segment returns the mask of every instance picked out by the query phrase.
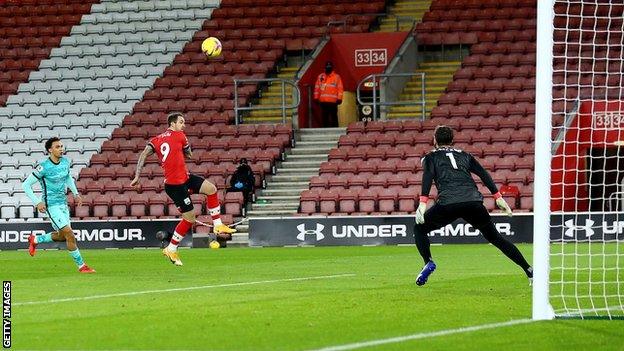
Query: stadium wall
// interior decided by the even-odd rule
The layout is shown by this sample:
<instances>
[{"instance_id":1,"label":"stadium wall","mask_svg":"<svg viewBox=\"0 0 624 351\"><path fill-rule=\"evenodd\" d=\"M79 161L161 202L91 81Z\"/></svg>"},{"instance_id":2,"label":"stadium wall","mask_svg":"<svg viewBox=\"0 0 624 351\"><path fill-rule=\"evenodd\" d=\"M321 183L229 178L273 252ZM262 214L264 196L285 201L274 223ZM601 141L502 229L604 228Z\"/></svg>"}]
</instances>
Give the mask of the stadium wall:
<instances>
[{"instance_id":1,"label":"stadium wall","mask_svg":"<svg viewBox=\"0 0 624 351\"><path fill-rule=\"evenodd\" d=\"M75 220L71 224L80 248L127 248L160 247L161 241L156 238L155 233L160 230L173 231L179 220L119 220L85 221ZM6 222L0 224L0 250L28 249L28 237L31 233L37 235L51 231L51 225L47 222ZM65 243L42 244L42 248L65 248ZM179 245L190 247L192 243L192 236L188 234Z\"/></svg>"},{"instance_id":2,"label":"stadium wall","mask_svg":"<svg viewBox=\"0 0 624 351\"><path fill-rule=\"evenodd\" d=\"M258 218L250 220L249 246L345 246L414 244L413 234L414 216L368 216L364 217L348 216L321 217ZM154 236L158 230L173 231L178 220L153 220L125 220L73 221L72 226L81 248L137 248L160 247L161 241ZM552 216L551 237L553 241L561 240L583 242L624 240L624 214L597 212L586 212ZM43 222L6 222L0 224L0 250L27 249L29 234L43 234L51 230L50 223ZM496 226L501 233L512 242L521 243L529 243L533 241L533 213L520 213L510 217L499 215L492 216ZM429 234L431 242L437 244L464 244L487 243L478 231L461 219ZM192 247L192 235L187 235L180 245L188 247ZM65 248L64 243L52 243L42 248Z\"/></svg>"}]
</instances>

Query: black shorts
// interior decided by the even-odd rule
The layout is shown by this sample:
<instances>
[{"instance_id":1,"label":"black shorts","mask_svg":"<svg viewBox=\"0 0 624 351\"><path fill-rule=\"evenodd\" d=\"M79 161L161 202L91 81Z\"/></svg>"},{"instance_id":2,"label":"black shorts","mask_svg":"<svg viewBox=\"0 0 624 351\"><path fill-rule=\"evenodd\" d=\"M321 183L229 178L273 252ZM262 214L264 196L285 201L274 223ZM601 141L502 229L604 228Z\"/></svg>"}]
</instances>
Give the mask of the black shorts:
<instances>
[{"instance_id":1,"label":"black shorts","mask_svg":"<svg viewBox=\"0 0 624 351\"><path fill-rule=\"evenodd\" d=\"M171 199L181 213L185 213L194 209L192 201L189 195L199 193L201 187L204 181L204 178L193 174L190 174L188 179L185 183L176 185L165 184L164 188L166 193Z\"/></svg>"},{"instance_id":2,"label":"black shorts","mask_svg":"<svg viewBox=\"0 0 624 351\"><path fill-rule=\"evenodd\" d=\"M443 227L459 218L463 218L467 223L471 224L474 228L479 229L484 227L492 221L489 213L481 201L472 201L470 202L456 203L444 205L436 204L426 211L424 215L425 222L422 226L423 231L427 233L433 230Z\"/></svg>"}]
</instances>

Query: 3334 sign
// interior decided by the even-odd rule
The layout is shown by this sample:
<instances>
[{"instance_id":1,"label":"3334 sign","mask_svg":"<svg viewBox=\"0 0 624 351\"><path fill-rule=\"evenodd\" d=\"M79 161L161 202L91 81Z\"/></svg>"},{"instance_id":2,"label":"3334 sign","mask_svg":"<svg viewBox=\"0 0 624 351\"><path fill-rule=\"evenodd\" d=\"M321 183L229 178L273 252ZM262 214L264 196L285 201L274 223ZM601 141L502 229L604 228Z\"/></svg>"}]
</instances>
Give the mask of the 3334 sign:
<instances>
[{"instance_id":1,"label":"3334 sign","mask_svg":"<svg viewBox=\"0 0 624 351\"><path fill-rule=\"evenodd\" d=\"M355 49L355 67L372 66L387 66L387 48L380 48L378 49Z\"/></svg>"}]
</instances>

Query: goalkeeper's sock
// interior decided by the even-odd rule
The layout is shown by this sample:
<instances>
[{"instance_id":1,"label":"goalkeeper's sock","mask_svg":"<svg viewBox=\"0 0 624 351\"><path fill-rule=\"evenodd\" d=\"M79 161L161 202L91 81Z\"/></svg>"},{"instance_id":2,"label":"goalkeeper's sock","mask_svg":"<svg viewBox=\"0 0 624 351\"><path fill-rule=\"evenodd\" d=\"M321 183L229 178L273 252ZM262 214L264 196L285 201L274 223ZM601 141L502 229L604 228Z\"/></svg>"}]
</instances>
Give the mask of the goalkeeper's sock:
<instances>
[{"instance_id":1,"label":"goalkeeper's sock","mask_svg":"<svg viewBox=\"0 0 624 351\"><path fill-rule=\"evenodd\" d=\"M220 216L220 205L217 193L215 191L215 193L208 195L207 196L207 207L211 216L213 224L214 227L221 225L222 223Z\"/></svg>"},{"instance_id":2,"label":"goalkeeper's sock","mask_svg":"<svg viewBox=\"0 0 624 351\"><path fill-rule=\"evenodd\" d=\"M73 251L69 251L69 253L72 258L78 267L79 268L83 266L84 264L83 258L82 257L78 248L77 249Z\"/></svg>"},{"instance_id":3,"label":"goalkeeper's sock","mask_svg":"<svg viewBox=\"0 0 624 351\"><path fill-rule=\"evenodd\" d=\"M35 242L36 244L52 242L52 232L44 234L35 236Z\"/></svg>"},{"instance_id":4,"label":"goalkeeper's sock","mask_svg":"<svg viewBox=\"0 0 624 351\"><path fill-rule=\"evenodd\" d=\"M176 252L179 244L185 236L187 232L191 229L192 223L183 218L178 224L175 229L174 233L168 246L167 247L168 251Z\"/></svg>"},{"instance_id":5,"label":"goalkeeper's sock","mask_svg":"<svg viewBox=\"0 0 624 351\"><path fill-rule=\"evenodd\" d=\"M490 221L486 226L482 228L478 228L483 234L486 239L501 251L509 258L515 263L521 267L525 272L530 268L530 266L522 254L515 245L504 238L496 229L492 221Z\"/></svg>"}]
</instances>

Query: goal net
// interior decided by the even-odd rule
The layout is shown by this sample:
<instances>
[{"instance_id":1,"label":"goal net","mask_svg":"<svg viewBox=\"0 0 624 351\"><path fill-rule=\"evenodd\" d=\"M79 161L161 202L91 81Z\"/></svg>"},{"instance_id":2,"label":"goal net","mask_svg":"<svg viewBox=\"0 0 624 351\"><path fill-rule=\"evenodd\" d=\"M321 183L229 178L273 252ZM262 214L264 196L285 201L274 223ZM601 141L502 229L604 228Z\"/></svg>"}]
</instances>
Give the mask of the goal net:
<instances>
[{"instance_id":1,"label":"goal net","mask_svg":"<svg viewBox=\"0 0 624 351\"><path fill-rule=\"evenodd\" d=\"M606 0L547 0L538 2L538 60L537 75L542 82L537 82L536 126L535 241L534 263L536 267L533 314L535 319L560 318L624 318L624 95L624 52L623 48L624 18L624 5L622 1Z\"/></svg>"}]
</instances>

